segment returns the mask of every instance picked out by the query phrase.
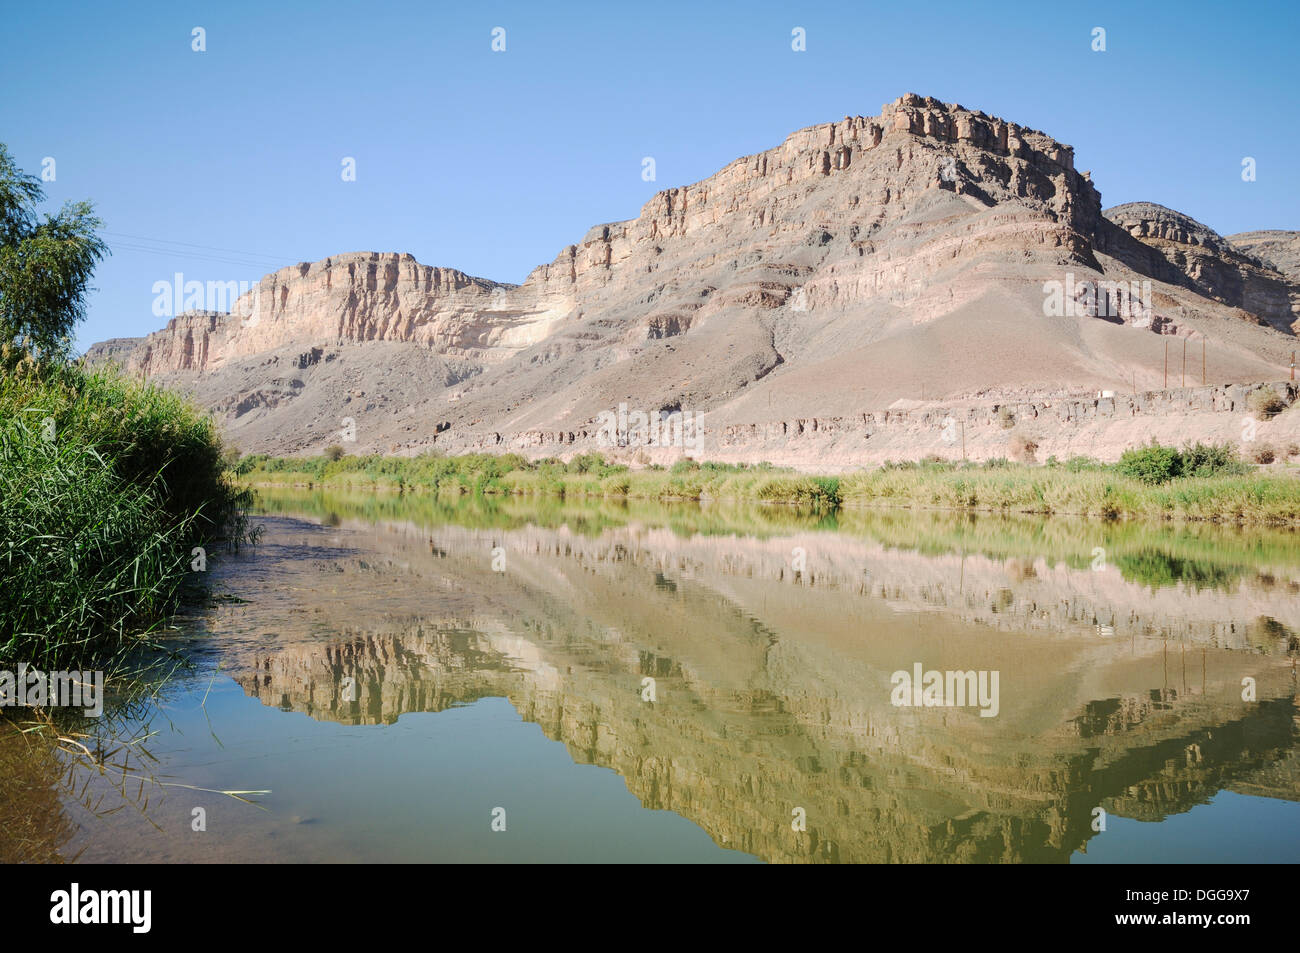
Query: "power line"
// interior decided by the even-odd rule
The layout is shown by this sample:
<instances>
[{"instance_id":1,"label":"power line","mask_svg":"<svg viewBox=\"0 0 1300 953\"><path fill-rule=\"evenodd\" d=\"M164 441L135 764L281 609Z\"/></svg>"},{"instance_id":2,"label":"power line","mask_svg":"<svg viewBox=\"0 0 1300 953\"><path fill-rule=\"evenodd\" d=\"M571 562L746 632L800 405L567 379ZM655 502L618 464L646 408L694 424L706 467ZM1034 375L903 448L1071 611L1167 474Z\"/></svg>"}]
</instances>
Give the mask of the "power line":
<instances>
[{"instance_id":1,"label":"power line","mask_svg":"<svg viewBox=\"0 0 1300 953\"><path fill-rule=\"evenodd\" d=\"M258 270L264 272L275 271L288 266L284 264L273 265L266 262L249 261L196 252L190 252L171 249L161 249L127 243L119 242L112 246L112 250L122 250L157 255L167 257L206 262L215 262Z\"/></svg>"},{"instance_id":2,"label":"power line","mask_svg":"<svg viewBox=\"0 0 1300 953\"><path fill-rule=\"evenodd\" d=\"M112 238L119 238L165 246L170 245L175 245L207 251L212 251L228 253L251 259L261 259L280 262L295 260L288 256L277 256L239 250L157 238L105 231L104 236Z\"/></svg>"},{"instance_id":3,"label":"power line","mask_svg":"<svg viewBox=\"0 0 1300 953\"><path fill-rule=\"evenodd\" d=\"M221 261L228 263L246 264L250 266L266 268L276 268L284 266L274 264L269 260L258 260L246 258L234 257L230 255L159 247L130 242L117 241L110 244L110 250L119 249L186 258Z\"/></svg>"}]
</instances>

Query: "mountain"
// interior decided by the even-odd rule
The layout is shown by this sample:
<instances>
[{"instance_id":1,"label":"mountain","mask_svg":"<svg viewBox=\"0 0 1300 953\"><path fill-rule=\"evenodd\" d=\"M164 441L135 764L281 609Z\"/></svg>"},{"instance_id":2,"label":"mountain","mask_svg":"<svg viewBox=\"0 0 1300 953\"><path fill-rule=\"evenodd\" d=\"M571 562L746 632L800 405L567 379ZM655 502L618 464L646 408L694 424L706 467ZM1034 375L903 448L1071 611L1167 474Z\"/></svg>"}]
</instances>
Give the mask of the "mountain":
<instances>
[{"instance_id":1,"label":"mountain","mask_svg":"<svg viewBox=\"0 0 1300 953\"><path fill-rule=\"evenodd\" d=\"M1240 249L1258 257L1275 270L1288 277L1293 283L1300 282L1300 231L1264 230L1240 233L1226 237L1227 240Z\"/></svg>"},{"instance_id":2,"label":"mountain","mask_svg":"<svg viewBox=\"0 0 1300 953\"><path fill-rule=\"evenodd\" d=\"M731 435L731 456L799 461L809 455L787 447L791 420L874 420L877 412L1159 389L1169 336L1205 343L1215 383L1283 380L1300 316L1300 280L1292 269L1295 233L1251 233L1228 240L1181 214L1143 202L1103 211L1089 172L1076 171L1072 149L1037 131L956 105L908 93L871 118L850 117L797 131L776 148L737 160L702 182L657 193L635 219L599 225L515 286L421 264L409 255L362 252L281 268L239 299L231 313L187 311L147 337L96 344L87 354L188 391L223 417L230 439L244 450L290 455L338 443L341 428L355 426L350 452L412 453L432 448L518 450L536 455L600 448L597 420L622 405L652 414L705 413L712 440ZM836 451L846 463L871 456L860 439Z\"/></svg>"},{"instance_id":3,"label":"mountain","mask_svg":"<svg viewBox=\"0 0 1300 953\"><path fill-rule=\"evenodd\" d=\"M1300 243L1300 233L1245 233L1234 241L1226 239L1190 217L1153 203L1130 203L1107 210L1104 216L1151 250L1146 260L1133 263L1145 274L1157 275L1169 283L1180 284L1205 296L1256 315L1270 326L1292 335L1300 317L1300 280L1293 269L1290 273L1252 253L1254 249L1264 250L1265 242L1251 242L1247 235L1288 235Z\"/></svg>"}]
</instances>

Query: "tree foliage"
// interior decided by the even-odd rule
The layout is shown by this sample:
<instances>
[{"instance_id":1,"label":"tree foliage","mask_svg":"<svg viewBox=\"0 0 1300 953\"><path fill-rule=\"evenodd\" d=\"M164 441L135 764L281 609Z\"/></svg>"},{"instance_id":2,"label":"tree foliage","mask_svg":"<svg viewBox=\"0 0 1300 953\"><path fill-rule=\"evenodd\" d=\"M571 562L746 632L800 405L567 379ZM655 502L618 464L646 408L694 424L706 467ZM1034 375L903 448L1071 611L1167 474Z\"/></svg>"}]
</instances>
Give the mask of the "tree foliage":
<instances>
[{"instance_id":1,"label":"tree foliage","mask_svg":"<svg viewBox=\"0 0 1300 953\"><path fill-rule=\"evenodd\" d=\"M96 265L109 251L96 232L102 225L89 201L69 202L54 216L41 216L37 209L45 196L39 179L20 170L4 145L0 143L0 342L43 357L66 355L70 348L73 329L84 318L89 279Z\"/></svg>"}]
</instances>

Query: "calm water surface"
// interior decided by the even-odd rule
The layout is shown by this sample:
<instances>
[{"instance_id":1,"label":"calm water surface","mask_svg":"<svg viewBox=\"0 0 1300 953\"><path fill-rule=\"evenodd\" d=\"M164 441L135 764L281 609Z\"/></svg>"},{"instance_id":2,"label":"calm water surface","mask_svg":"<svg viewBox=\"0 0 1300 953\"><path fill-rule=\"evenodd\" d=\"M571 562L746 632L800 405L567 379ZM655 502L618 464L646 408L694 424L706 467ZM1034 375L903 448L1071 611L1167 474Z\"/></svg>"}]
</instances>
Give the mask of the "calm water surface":
<instances>
[{"instance_id":1,"label":"calm water surface","mask_svg":"<svg viewBox=\"0 0 1300 953\"><path fill-rule=\"evenodd\" d=\"M69 761L46 827L62 855L89 861L456 861L979 862L1282 861L1300 860L1300 729L1295 662L1300 621L1300 549L1294 532L1130 526L895 511L818 516L779 509L591 505L261 492L261 543L213 566L214 603L187 620L172 642L196 663L147 702L117 708L101 722L99 745L127 776ZM980 706L896 706L892 674L924 670L998 673L997 715L981 718ZM257 790L251 804L220 792Z\"/></svg>"}]
</instances>

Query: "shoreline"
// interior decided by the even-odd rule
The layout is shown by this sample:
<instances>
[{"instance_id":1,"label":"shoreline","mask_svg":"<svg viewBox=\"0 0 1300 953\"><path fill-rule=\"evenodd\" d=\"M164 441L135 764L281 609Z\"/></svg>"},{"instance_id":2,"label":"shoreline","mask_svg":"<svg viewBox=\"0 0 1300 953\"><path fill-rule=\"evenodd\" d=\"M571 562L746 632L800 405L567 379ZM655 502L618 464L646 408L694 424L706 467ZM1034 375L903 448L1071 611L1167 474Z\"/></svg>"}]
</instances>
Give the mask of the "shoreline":
<instances>
[{"instance_id":1,"label":"shoreline","mask_svg":"<svg viewBox=\"0 0 1300 953\"><path fill-rule=\"evenodd\" d=\"M1085 518L1108 522L1134 520L1256 526L1300 526L1300 479L1291 467L1276 471L1182 477L1152 485L1118 473L1111 465L1093 464L1072 471L1064 466L911 464L831 475L810 475L763 465L748 466L701 464L687 468L630 470L593 462L588 472L571 472L561 464L515 464L513 459L471 456L442 458L268 459L235 476L247 488L341 491L462 497L469 495L533 498L800 506L824 512L878 509Z\"/></svg>"}]
</instances>

